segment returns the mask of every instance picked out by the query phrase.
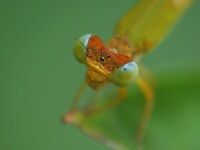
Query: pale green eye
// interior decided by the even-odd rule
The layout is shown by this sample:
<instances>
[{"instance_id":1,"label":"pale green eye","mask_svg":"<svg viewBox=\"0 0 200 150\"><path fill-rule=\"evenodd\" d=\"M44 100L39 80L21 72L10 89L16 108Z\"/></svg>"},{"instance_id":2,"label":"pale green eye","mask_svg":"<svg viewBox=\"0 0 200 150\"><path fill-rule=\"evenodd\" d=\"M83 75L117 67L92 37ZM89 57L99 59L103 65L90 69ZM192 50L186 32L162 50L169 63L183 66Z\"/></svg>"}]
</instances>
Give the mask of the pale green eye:
<instances>
[{"instance_id":1,"label":"pale green eye","mask_svg":"<svg viewBox=\"0 0 200 150\"><path fill-rule=\"evenodd\" d=\"M117 69L112 75L110 80L111 80L112 83L118 86L122 87L130 85L132 83L133 83L134 80L137 76L139 72L139 70L137 64L134 62L130 62L126 64Z\"/></svg>"},{"instance_id":2,"label":"pale green eye","mask_svg":"<svg viewBox=\"0 0 200 150\"><path fill-rule=\"evenodd\" d=\"M85 63L86 61L87 45L89 40L92 35L91 34L87 34L82 36L81 36L76 43L74 49L74 55L79 62L81 63Z\"/></svg>"}]
</instances>

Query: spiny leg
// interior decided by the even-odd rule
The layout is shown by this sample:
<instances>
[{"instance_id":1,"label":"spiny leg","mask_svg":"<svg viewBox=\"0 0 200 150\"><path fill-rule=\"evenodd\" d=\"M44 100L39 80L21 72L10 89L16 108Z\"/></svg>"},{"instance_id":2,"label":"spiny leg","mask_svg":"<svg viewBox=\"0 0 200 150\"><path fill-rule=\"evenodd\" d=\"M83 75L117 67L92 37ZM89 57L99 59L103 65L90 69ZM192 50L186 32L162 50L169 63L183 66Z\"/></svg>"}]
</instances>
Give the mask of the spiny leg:
<instances>
[{"instance_id":1,"label":"spiny leg","mask_svg":"<svg viewBox=\"0 0 200 150\"><path fill-rule=\"evenodd\" d=\"M62 118L62 122L71 122L73 119L73 115L77 108L77 105L80 100L80 97L84 90L86 86L87 85L85 79L80 86L72 102L72 104L69 110L70 111L63 115L65 116Z\"/></svg>"},{"instance_id":2,"label":"spiny leg","mask_svg":"<svg viewBox=\"0 0 200 150\"><path fill-rule=\"evenodd\" d=\"M139 76L137 80L136 81L136 82L143 93L145 97L145 102L144 111L142 116L141 121L138 132L136 136L136 143L138 147L138 149L141 149L146 129L150 119L153 108L154 100L154 94L153 89L150 84L146 81L144 80Z\"/></svg>"},{"instance_id":3,"label":"spiny leg","mask_svg":"<svg viewBox=\"0 0 200 150\"><path fill-rule=\"evenodd\" d=\"M72 102L72 104L70 110L70 111L74 111L75 110L80 99L80 97L84 90L86 86L86 81L84 80L82 84L80 86Z\"/></svg>"},{"instance_id":4,"label":"spiny leg","mask_svg":"<svg viewBox=\"0 0 200 150\"><path fill-rule=\"evenodd\" d=\"M97 106L97 108L93 108L92 110L92 108L86 111L85 114L90 116L98 113L103 112L117 105L124 100L125 100L125 98L127 95L127 89L125 88L121 88L117 89L119 90L119 96L116 98L100 106Z\"/></svg>"}]
</instances>

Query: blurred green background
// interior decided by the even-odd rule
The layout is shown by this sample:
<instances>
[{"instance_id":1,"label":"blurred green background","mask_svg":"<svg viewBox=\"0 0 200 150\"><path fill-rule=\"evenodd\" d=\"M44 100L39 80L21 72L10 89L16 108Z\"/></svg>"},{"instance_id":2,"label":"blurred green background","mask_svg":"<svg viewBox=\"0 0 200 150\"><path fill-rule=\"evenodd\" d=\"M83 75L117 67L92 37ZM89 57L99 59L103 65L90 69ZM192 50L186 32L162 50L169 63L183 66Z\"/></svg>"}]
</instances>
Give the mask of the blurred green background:
<instances>
[{"instance_id":1,"label":"blurred green background","mask_svg":"<svg viewBox=\"0 0 200 150\"><path fill-rule=\"evenodd\" d=\"M135 1L128 0L124 1L107 0L95 1L90 0L78 1L62 0L58 1L52 0L44 0L26 1L24 0L12 1L0 0L0 65L1 69L0 76L0 149L5 150L81 150L85 149L108 150L108 148L82 133L81 131L70 125L64 126L60 123L60 119L64 112L69 108L72 99L76 91L84 77L85 68L74 59L72 51L75 42L78 37L86 33L92 33L98 35L106 41L112 36L115 24L126 11L133 5ZM151 144L158 144L160 149L177 149L179 144L188 149L200 149L200 145L197 144L200 138L200 49L200 2L196 1L170 35L153 53L147 54L142 60L144 65L151 70L157 81L163 84L168 83L168 86L163 86L161 94L164 99L157 100L150 132L156 131L160 141L155 141ZM173 90L175 95L170 94L167 89ZM182 87L188 87L189 95L187 90L182 91Z\"/></svg>"}]
</instances>

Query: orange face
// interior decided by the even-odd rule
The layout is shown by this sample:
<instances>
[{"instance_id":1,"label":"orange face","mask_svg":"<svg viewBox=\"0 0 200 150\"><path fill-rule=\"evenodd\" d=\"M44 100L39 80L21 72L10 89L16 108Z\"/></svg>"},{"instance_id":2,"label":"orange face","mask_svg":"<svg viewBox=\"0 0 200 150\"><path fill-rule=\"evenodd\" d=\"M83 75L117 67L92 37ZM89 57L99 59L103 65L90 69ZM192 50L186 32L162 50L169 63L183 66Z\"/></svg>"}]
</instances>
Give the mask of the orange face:
<instances>
[{"instance_id":1,"label":"orange face","mask_svg":"<svg viewBox=\"0 0 200 150\"><path fill-rule=\"evenodd\" d=\"M88 49L87 57L91 59L101 63L105 68L112 72L113 71L117 68L118 68L127 63L132 61L132 59L127 56L122 54L118 54L117 51L115 52L105 46L101 40L101 39L94 35L90 37L87 47Z\"/></svg>"},{"instance_id":2,"label":"orange face","mask_svg":"<svg viewBox=\"0 0 200 150\"><path fill-rule=\"evenodd\" d=\"M133 61L132 58L129 57L123 54L118 54L116 50L112 49L106 47L101 40L101 39L96 36L92 35L89 39L88 43L86 47L87 49L87 54L86 52L87 58L87 74L86 78L88 83L93 89L97 89L102 87L107 83L109 82L109 78L114 71L125 64L126 64Z\"/></svg>"}]
</instances>

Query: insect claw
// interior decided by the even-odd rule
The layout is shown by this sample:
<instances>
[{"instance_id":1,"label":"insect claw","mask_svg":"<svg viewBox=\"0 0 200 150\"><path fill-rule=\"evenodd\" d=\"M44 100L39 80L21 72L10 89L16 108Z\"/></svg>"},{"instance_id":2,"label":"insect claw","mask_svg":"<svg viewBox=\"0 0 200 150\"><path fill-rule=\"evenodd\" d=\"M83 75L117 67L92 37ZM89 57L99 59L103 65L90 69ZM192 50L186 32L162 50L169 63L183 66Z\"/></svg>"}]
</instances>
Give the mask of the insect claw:
<instances>
[{"instance_id":1,"label":"insect claw","mask_svg":"<svg viewBox=\"0 0 200 150\"><path fill-rule=\"evenodd\" d=\"M74 115L76 111L74 110L71 111L63 115L63 118L62 116L61 121L63 124L70 123L74 122Z\"/></svg>"}]
</instances>

